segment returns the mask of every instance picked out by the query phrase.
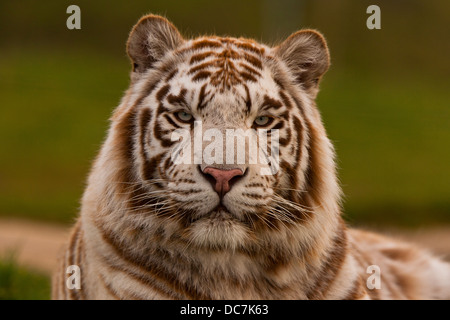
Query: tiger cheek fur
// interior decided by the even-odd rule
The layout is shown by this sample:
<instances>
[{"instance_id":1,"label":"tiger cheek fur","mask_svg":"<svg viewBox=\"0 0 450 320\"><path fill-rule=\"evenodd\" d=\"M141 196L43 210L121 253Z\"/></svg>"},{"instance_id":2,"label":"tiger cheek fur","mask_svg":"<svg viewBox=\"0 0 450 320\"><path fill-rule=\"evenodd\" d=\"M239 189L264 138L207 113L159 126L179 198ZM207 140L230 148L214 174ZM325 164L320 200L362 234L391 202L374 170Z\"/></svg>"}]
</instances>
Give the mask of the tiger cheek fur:
<instances>
[{"instance_id":1,"label":"tiger cheek fur","mask_svg":"<svg viewBox=\"0 0 450 320\"><path fill-rule=\"evenodd\" d=\"M315 103L319 82L329 66L329 54L324 38L314 30L303 30L293 34L277 47L269 47L243 38L202 37L191 40L184 39L173 25L162 17L151 15L142 18L132 30L126 47L133 65L130 87L113 115L107 138L93 166L83 198L81 213L54 279L53 298L60 299L347 299L431 298L449 297L450 269L447 264L414 247L365 232L348 229L340 216L340 189L336 178L333 147L328 139ZM205 174L208 163L175 163L172 155L179 141L172 139L172 132L183 129L191 135L185 140L195 145L195 120L202 123L201 135L212 128L225 134L227 129L250 130L259 116L269 116L272 120L265 129L279 131L279 169L270 176L259 173L269 165L253 164L246 157L243 163L217 166L214 170L238 170L242 173L225 194L219 193ZM368 290L366 268L373 264L381 266L388 282L379 290ZM81 268L81 289L68 289L66 269L71 264ZM201 151L208 147L201 142Z\"/></svg>"}]
</instances>

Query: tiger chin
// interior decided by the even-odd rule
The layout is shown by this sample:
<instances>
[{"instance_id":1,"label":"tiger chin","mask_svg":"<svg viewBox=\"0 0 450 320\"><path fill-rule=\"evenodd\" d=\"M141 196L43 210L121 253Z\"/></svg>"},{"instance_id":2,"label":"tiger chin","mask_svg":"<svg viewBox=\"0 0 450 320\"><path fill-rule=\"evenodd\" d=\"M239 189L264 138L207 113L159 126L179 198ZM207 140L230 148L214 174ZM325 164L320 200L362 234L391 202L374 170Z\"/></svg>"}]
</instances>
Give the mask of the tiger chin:
<instances>
[{"instance_id":1,"label":"tiger chin","mask_svg":"<svg viewBox=\"0 0 450 320\"><path fill-rule=\"evenodd\" d=\"M341 191L336 176L333 146L328 139L315 102L320 80L329 67L329 53L324 37L315 30L300 30L273 48L248 39L210 36L186 40L173 25L163 17L147 14L133 27L127 43L127 51L132 63L130 86L113 114L107 137L94 163L82 201L81 210L54 278L52 298L57 299L427 299L450 298L450 266L422 249L375 234L348 228L341 217L340 204ZM224 133L229 129L278 131L278 167L273 174L262 175L260 171L271 164L250 163L249 156L239 163L206 163L206 159L178 164L173 157L173 150L180 142L170 136L177 130L194 131L196 121L201 122L203 130L214 129ZM375 266L380 270L378 287L373 287L367 268ZM76 266L79 278L74 282L67 271L69 266ZM208 146L204 143L200 147L203 152Z\"/></svg>"}]
</instances>

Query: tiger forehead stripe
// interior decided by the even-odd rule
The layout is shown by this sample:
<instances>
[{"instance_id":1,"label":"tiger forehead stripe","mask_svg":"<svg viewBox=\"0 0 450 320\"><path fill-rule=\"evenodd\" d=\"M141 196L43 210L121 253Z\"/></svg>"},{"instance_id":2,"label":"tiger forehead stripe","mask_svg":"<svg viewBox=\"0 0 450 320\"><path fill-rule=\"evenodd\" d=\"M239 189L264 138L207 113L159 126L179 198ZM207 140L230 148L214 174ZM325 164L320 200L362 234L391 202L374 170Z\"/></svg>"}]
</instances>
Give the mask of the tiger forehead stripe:
<instances>
[{"instance_id":1,"label":"tiger forehead stripe","mask_svg":"<svg viewBox=\"0 0 450 320\"><path fill-rule=\"evenodd\" d=\"M257 82L257 78L256 78L250 73L243 71L241 71L240 74L241 78L247 81L253 82Z\"/></svg>"},{"instance_id":2,"label":"tiger forehead stripe","mask_svg":"<svg viewBox=\"0 0 450 320\"><path fill-rule=\"evenodd\" d=\"M164 98L168 93L171 87L169 84L167 84L161 88L156 94L156 97L158 101L162 101Z\"/></svg>"},{"instance_id":3,"label":"tiger forehead stripe","mask_svg":"<svg viewBox=\"0 0 450 320\"><path fill-rule=\"evenodd\" d=\"M184 54L192 50L210 49L209 51L196 53L191 57L189 62L191 65L206 59L209 57L215 57L233 59L243 59L252 64L255 68L262 69L262 64L261 57L265 54L265 49L262 47L257 47L254 43L238 41L231 39L219 39L222 43L212 40L203 39L194 43L189 47L179 50L178 53ZM221 51L216 51L220 48L225 49Z\"/></svg>"},{"instance_id":4,"label":"tiger forehead stripe","mask_svg":"<svg viewBox=\"0 0 450 320\"><path fill-rule=\"evenodd\" d=\"M187 106L186 96L187 90L186 88L183 88L179 91L181 92L177 95L169 94L167 98L168 102L174 105L183 106Z\"/></svg>"},{"instance_id":5,"label":"tiger forehead stripe","mask_svg":"<svg viewBox=\"0 0 450 320\"><path fill-rule=\"evenodd\" d=\"M198 81L206 79L212 75L213 74L209 71L201 70L203 71L199 71L192 79L194 81Z\"/></svg>"},{"instance_id":6,"label":"tiger forehead stripe","mask_svg":"<svg viewBox=\"0 0 450 320\"><path fill-rule=\"evenodd\" d=\"M262 110L275 109L279 109L282 107L282 103L279 101L268 96L269 95L264 95L263 100Z\"/></svg>"},{"instance_id":7,"label":"tiger forehead stripe","mask_svg":"<svg viewBox=\"0 0 450 320\"><path fill-rule=\"evenodd\" d=\"M249 114L251 110L252 104L252 102L249 89L247 85L244 84L244 88L246 93L246 97L245 101L247 110L246 109L248 115Z\"/></svg>"},{"instance_id":8,"label":"tiger forehead stripe","mask_svg":"<svg viewBox=\"0 0 450 320\"><path fill-rule=\"evenodd\" d=\"M167 82L169 82L174 76L175 78L175 74L176 76L179 70L177 68L175 69L171 72L168 75L165 80Z\"/></svg>"},{"instance_id":9,"label":"tiger forehead stripe","mask_svg":"<svg viewBox=\"0 0 450 320\"><path fill-rule=\"evenodd\" d=\"M289 98L283 90L280 90L279 92L279 96L280 96L284 104L289 110L292 109L292 104Z\"/></svg>"},{"instance_id":10,"label":"tiger forehead stripe","mask_svg":"<svg viewBox=\"0 0 450 320\"><path fill-rule=\"evenodd\" d=\"M257 82L261 76L262 64L261 58L265 51L264 48L257 47L253 42L245 42L241 40L228 39L224 41L220 38L215 38L211 39L202 39L194 42L187 48L181 50L182 54L187 54L190 47L196 53L190 58L189 63L191 67L186 74L192 75L191 81L197 82L210 79L210 85L217 87L222 91L236 85L248 82ZM195 51L207 49L208 51L198 53Z\"/></svg>"},{"instance_id":11,"label":"tiger forehead stripe","mask_svg":"<svg viewBox=\"0 0 450 320\"><path fill-rule=\"evenodd\" d=\"M229 47L227 47L216 56L220 59L238 59L240 58L240 54L236 51Z\"/></svg>"},{"instance_id":12,"label":"tiger forehead stripe","mask_svg":"<svg viewBox=\"0 0 450 320\"><path fill-rule=\"evenodd\" d=\"M240 61L239 66L240 66L244 69L251 74L253 74L259 77L261 76L261 73L255 69L251 67L248 64L241 62Z\"/></svg>"},{"instance_id":13,"label":"tiger forehead stripe","mask_svg":"<svg viewBox=\"0 0 450 320\"><path fill-rule=\"evenodd\" d=\"M243 54L243 58L248 62L252 64L254 66L259 69L262 69L262 63L260 59L251 54L244 52Z\"/></svg>"},{"instance_id":14,"label":"tiger forehead stripe","mask_svg":"<svg viewBox=\"0 0 450 320\"><path fill-rule=\"evenodd\" d=\"M222 47L222 45L220 42L212 40L206 39L202 39L204 40L195 41L191 46L191 48L195 49L212 48Z\"/></svg>"},{"instance_id":15,"label":"tiger forehead stripe","mask_svg":"<svg viewBox=\"0 0 450 320\"><path fill-rule=\"evenodd\" d=\"M207 93L206 92L206 85L208 84L204 84L201 88L199 94L198 102L197 106L197 110L201 110L206 106L205 99Z\"/></svg>"},{"instance_id":16,"label":"tiger forehead stripe","mask_svg":"<svg viewBox=\"0 0 450 320\"><path fill-rule=\"evenodd\" d=\"M200 71L209 67L216 66L216 62L214 61L209 61L200 64L196 66L191 68L188 72L188 74L192 74L196 72Z\"/></svg>"},{"instance_id":17,"label":"tiger forehead stripe","mask_svg":"<svg viewBox=\"0 0 450 320\"><path fill-rule=\"evenodd\" d=\"M254 43L246 42L235 42L234 44L239 48L247 50L260 55L264 54L265 50L264 48L255 46Z\"/></svg>"},{"instance_id":18,"label":"tiger forehead stripe","mask_svg":"<svg viewBox=\"0 0 450 320\"><path fill-rule=\"evenodd\" d=\"M216 53L212 51L209 51L205 52L193 55L190 59L190 62L189 62L191 65L206 59L207 58L215 55Z\"/></svg>"}]
</instances>

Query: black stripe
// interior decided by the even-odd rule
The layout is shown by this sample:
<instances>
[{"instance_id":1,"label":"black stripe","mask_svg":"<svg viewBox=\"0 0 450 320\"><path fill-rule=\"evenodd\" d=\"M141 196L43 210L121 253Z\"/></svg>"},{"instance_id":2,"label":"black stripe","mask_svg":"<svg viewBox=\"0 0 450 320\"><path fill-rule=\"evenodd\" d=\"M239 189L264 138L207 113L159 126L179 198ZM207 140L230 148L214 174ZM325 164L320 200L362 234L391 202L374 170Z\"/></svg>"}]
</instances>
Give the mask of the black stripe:
<instances>
[{"instance_id":1,"label":"black stripe","mask_svg":"<svg viewBox=\"0 0 450 320\"><path fill-rule=\"evenodd\" d=\"M199 97L198 101L197 110L201 111L206 105L204 102L205 102L206 94L206 88L207 84L205 83L201 88L199 93Z\"/></svg>"},{"instance_id":2,"label":"black stripe","mask_svg":"<svg viewBox=\"0 0 450 320\"><path fill-rule=\"evenodd\" d=\"M292 104L289 98L283 90L281 90L280 89L279 94L284 104L289 110L292 109Z\"/></svg>"},{"instance_id":3,"label":"black stripe","mask_svg":"<svg viewBox=\"0 0 450 320\"><path fill-rule=\"evenodd\" d=\"M173 126L178 129L179 128L181 128L181 126L176 123L168 114L164 114L164 118Z\"/></svg>"},{"instance_id":4,"label":"black stripe","mask_svg":"<svg viewBox=\"0 0 450 320\"><path fill-rule=\"evenodd\" d=\"M282 103L281 102L266 95L264 95L263 99L263 103L261 109L261 110L265 110L272 109L272 108L276 110L280 109L282 107Z\"/></svg>"},{"instance_id":5,"label":"black stripe","mask_svg":"<svg viewBox=\"0 0 450 320\"><path fill-rule=\"evenodd\" d=\"M324 261L321 268L316 275L316 280L314 284L306 294L309 299L322 299L326 295L327 291L336 278L338 273L341 268L346 256L347 246L347 240L345 226L341 223L329 249L328 247L327 256L322 260Z\"/></svg>"},{"instance_id":6,"label":"black stripe","mask_svg":"<svg viewBox=\"0 0 450 320\"><path fill-rule=\"evenodd\" d=\"M175 96L175 95L170 94L168 97L168 102L173 105L185 106L188 107L186 100L186 97L187 89L183 88L184 89L181 89L179 94Z\"/></svg>"},{"instance_id":7,"label":"black stripe","mask_svg":"<svg viewBox=\"0 0 450 320\"><path fill-rule=\"evenodd\" d=\"M111 245L114 250L119 257L126 262L139 269L140 273L135 272L124 266L120 266L115 263L113 263L110 259L103 255L101 256L105 262L108 268L116 272L124 274L130 277L141 284L147 287L161 295L173 299L185 299L185 296L177 292L170 290L170 285L166 285L165 283L161 283L157 277L152 277L152 274L148 275L149 272L141 266L137 264L130 260L128 255L117 247L112 239L108 238L109 239L105 240L106 234L102 232L102 235L106 242Z\"/></svg>"},{"instance_id":8,"label":"black stripe","mask_svg":"<svg viewBox=\"0 0 450 320\"><path fill-rule=\"evenodd\" d=\"M151 113L150 109L146 108L142 109L140 119L140 135L141 147L140 145L141 151L140 149L142 159L146 159L145 148L146 144L150 145L151 141L147 141L147 128L149 127L151 120Z\"/></svg>"},{"instance_id":9,"label":"black stripe","mask_svg":"<svg viewBox=\"0 0 450 320\"><path fill-rule=\"evenodd\" d=\"M199 71L196 75L192 77L192 81L198 81L206 79L211 76L212 73L209 71Z\"/></svg>"},{"instance_id":10,"label":"black stripe","mask_svg":"<svg viewBox=\"0 0 450 320\"><path fill-rule=\"evenodd\" d=\"M159 91L157 92L156 97L159 102L161 102L168 93L171 87L169 84L167 84L162 87L161 87Z\"/></svg>"},{"instance_id":11,"label":"black stripe","mask_svg":"<svg viewBox=\"0 0 450 320\"><path fill-rule=\"evenodd\" d=\"M178 73L178 69L174 69L166 78L165 81L168 82Z\"/></svg>"},{"instance_id":12,"label":"black stripe","mask_svg":"<svg viewBox=\"0 0 450 320\"><path fill-rule=\"evenodd\" d=\"M246 111L247 115L250 114L252 105L252 102L249 89L247 85L245 84L243 84L246 94L245 105L246 103Z\"/></svg>"},{"instance_id":13,"label":"black stripe","mask_svg":"<svg viewBox=\"0 0 450 320\"><path fill-rule=\"evenodd\" d=\"M197 63L206 59L209 57L217 55L215 54L217 53L210 51L206 52L204 52L199 54L193 55L190 60L190 64L193 65L191 64Z\"/></svg>"}]
</instances>

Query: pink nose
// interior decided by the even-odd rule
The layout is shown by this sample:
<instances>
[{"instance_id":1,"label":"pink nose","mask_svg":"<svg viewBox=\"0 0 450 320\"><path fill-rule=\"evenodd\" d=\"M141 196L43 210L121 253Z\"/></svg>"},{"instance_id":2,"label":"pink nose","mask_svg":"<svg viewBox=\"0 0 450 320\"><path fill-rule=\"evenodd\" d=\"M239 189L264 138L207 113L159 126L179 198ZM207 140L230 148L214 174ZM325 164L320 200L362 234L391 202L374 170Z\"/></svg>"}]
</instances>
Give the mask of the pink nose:
<instances>
[{"instance_id":1,"label":"pink nose","mask_svg":"<svg viewBox=\"0 0 450 320\"><path fill-rule=\"evenodd\" d=\"M221 197L231 189L230 180L238 176L242 176L243 174L242 170L238 169L224 170L208 167L204 169L203 173L212 176L214 179L213 188Z\"/></svg>"}]
</instances>

